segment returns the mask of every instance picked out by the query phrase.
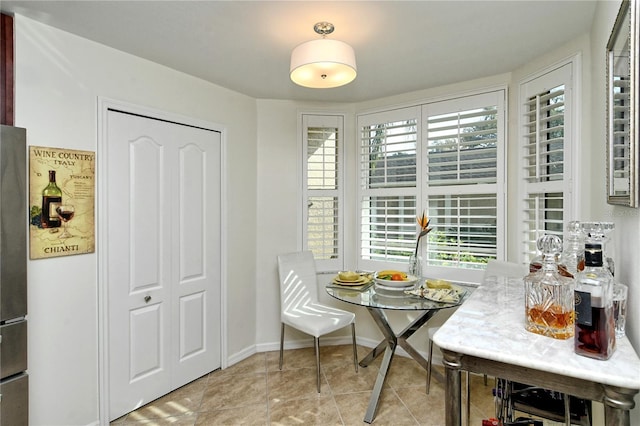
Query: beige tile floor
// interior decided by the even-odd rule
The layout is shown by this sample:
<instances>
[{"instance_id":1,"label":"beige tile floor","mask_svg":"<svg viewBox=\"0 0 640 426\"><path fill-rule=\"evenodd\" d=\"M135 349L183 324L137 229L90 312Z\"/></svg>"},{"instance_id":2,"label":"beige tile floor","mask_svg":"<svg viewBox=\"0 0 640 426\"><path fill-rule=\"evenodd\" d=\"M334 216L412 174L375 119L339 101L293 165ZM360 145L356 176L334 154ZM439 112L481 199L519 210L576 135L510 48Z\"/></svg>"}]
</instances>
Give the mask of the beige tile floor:
<instances>
[{"instance_id":1,"label":"beige tile floor","mask_svg":"<svg viewBox=\"0 0 640 426\"><path fill-rule=\"evenodd\" d=\"M173 425L177 426L214 425L361 425L379 368L381 357L368 367L354 372L351 345L321 347L321 394L316 392L315 358L313 348L285 351L283 371L278 370L278 351L256 354L224 370L215 371L173 392L114 421L110 425ZM426 373L413 359L396 356L393 360L374 423L376 425L416 425L439 426L444 425L444 389L438 381L432 379L430 395L425 393ZM493 379L484 387L482 376L472 376L471 413L471 425L482 425L482 419L492 417L494 412L492 392ZM369 352L368 348L358 347L358 357L363 357Z\"/></svg>"}]
</instances>

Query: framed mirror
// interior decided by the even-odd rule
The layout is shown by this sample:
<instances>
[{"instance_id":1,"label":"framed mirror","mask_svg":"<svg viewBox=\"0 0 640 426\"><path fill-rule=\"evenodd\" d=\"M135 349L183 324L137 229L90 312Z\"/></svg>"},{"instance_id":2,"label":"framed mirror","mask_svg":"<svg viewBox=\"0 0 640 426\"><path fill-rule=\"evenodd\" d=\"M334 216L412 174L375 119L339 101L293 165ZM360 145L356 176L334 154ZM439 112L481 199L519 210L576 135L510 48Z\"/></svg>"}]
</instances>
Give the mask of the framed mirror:
<instances>
[{"instance_id":1,"label":"framed mirror","mask_svg":"<svg viewBox=\"0 0 640 426\"><path fill-rule=\"evenodd\" d=\"M636 1L623 0L606 48L607 134L607 203L634 207L638 207L639 190L638 177L638 144L638 103L639 99L638 92L638 50L639 46L638 33L638 14Z\"/></svg>"}]
</instances>

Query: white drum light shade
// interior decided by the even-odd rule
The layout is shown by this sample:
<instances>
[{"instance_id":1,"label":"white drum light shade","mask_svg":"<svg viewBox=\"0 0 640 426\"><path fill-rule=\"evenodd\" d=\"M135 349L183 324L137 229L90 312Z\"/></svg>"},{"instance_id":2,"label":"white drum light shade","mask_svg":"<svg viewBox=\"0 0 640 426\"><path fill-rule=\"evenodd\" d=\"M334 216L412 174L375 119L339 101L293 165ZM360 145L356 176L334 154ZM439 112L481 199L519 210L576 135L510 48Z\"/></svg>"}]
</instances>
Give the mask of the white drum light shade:
<instances>
[{"instance_id":1,"label":"white drum light shade","mask_svg":"<svg viewBox=\"0 0 640 426\"><path fill-rule=\"evenodd\" d=\"M290 77L293 82L304 87L315 88L329 88L338 87L349 83L355 79L357 72L354 50L351 46L341 41L323 38L301 44L294 49L291 56L290 71Z\"/></svg>"}]
</instances>

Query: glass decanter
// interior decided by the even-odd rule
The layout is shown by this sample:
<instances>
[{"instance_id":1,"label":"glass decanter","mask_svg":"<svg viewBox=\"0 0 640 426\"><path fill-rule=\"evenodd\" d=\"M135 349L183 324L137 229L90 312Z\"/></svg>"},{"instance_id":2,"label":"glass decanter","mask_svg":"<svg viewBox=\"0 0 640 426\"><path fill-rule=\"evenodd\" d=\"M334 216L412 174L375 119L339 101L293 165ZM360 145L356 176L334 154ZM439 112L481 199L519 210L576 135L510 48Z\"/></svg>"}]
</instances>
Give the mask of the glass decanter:
<instances>
[{"instance_id":1,"label":"glass decanter","mask_svg":"<svg viewBox=\"0 0 640 426\"><path fill-rule=\"evenodd\" d=\"M559 267L561 270L561 274L563 267L572 277L576 277L577 273L585 268L584 249L584 235L581 230L579 221L572 221L568 224L565 235L563 252L560 257ZM566 276L568 274L562 274Z\"/></svg>"},{"instance_id":2,"label":"glass decanter","mask_svg":"<svg viewBox=\"0 0 640 426\"><path fill-rule=\"evenodd\" d=\"M600 245L602 249L603 265L608 268L612 276L615 276L615 263L613 257L611 241L612 233L615 228L615 224L611 222L581 222L580 227L586 242Z\"/></svg>"},{"instance_id":3,"label":"glass decanter","mask_svg":"<svg viewBox=\"0 0 640 426\"><path fill-rule=\"evenodd\" d=\"M544 235L537 240L538 250L542 251L542 267L538 270L529 274L524 278L525 288L525 326L528 331L557 339L568 339L574 335L574 279L561 275L556 261L562 251L562 243L559 237L552 235Z\"/></svg>"}]
</instances>

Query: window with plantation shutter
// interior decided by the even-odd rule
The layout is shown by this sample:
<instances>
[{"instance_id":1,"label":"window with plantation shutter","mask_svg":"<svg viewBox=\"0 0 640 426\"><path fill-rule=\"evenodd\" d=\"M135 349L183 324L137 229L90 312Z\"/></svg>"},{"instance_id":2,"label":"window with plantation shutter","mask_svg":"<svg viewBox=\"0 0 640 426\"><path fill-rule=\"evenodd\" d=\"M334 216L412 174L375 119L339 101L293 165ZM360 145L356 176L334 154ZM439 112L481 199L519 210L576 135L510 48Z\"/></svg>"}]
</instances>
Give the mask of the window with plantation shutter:
<instances>
[{"instance_id":1,"label":"window with plantation shutter","mask_svg":"<svg viewBox=\"0 0 640 426\"><path fill-rule=\"evenodd\" d=\"M483 270L487 261L504 257L504 241L502 231L504 227L504 147L504 92L500 91L430 104L423 106L424 136L426 148L426 170L423 193L426 202L425 206L433 231L429 234L426 246L421 249L428 268L440 267Z\"/></svg>"},{"instance_id":2,"label":"window with plantation shutter","mask_svg":"<svg viewBox=\"0 0 640 426\"><path fill-rule=\"evenodd\" d=\"M360 152L360 260L371 261L404 262L413 251L415 242L418 162L417 163L418 119L419 109L414 107L358 117Z\"/></svg>"},{"instance_id":3,"label":"window with plantation shutter","mask_svg":"<svg viewBox=\"0 0 640 426\"><path fill-rule=\"evenodd\" d=\"M343 116L302 115L304 164L303 179L305 183L304 192L303 220L306 225L303 237L303 246L307 249L312 251L319 269L341 269L343 260L342 237L343 210L342 191L343 183L341 158L343 139Z\"/></svg>"},{"instance_id":4,"label":"window with plantation shutter","mask_svg":"<svg viewBox=\"0 0 640 426\"><path fill-rule=\"evenodd\" d=\"M554 234L562 237L565 224L573 218L572 184L575 180L572 175L571 153L572 141L571 135L572 99L572 64L570 63L521 84L520 99L521 104L520 125L523 187L522 250L524 261L528 262L537 255L536 240L544 234Z\"/></svg>"},{"instance_id":5,"label":"window with plantation shutter","mask_svg":"<svg viewBox=\"0 0 640 426\"><path fill-rule=\"evenodd\" d=\"M488 260L504 256L504 214L505 90L498 90L413 107L358 116L358 125L360 140L360 267L377 268L376 262L396 263L399 268L406 268L408 257L415 252L418 229L416 217L426 213L433 229L420 243L419 252L428 271L438 276L470 281L478 278Z\"/></svg>"}]
</instances>

